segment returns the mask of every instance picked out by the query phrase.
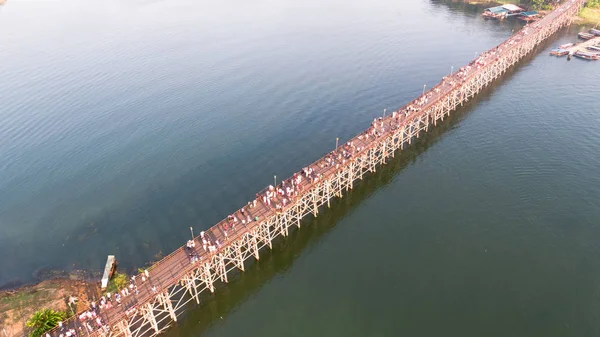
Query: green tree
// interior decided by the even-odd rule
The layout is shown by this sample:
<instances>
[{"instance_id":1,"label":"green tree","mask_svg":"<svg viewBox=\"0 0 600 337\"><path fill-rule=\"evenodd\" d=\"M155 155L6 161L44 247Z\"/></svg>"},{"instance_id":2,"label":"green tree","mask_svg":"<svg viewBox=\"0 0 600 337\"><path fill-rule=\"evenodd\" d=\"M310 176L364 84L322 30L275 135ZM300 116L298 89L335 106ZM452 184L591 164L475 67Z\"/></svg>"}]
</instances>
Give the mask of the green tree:
<instances>
[{"instance_id":1,"label":"green tree","mask_svg":"<svg viewBox=\"0 0 600 337\"><path fill-rule=\"evenodd\" d=\"M41 309L33 314L30 318L26 323L26 326L32 329L30 333L29 332L29 337L38 337L58 325L58 321L59 322L67 318L66 312L57 311L50 309Z\"/></svg>"}]
</instances>

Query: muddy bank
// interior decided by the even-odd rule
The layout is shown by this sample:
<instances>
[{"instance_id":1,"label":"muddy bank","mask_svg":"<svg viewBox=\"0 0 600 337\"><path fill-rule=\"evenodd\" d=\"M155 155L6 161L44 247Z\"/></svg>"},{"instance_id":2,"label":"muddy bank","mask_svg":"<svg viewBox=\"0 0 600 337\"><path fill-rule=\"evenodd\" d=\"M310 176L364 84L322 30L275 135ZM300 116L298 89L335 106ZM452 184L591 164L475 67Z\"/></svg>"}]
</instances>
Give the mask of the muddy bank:
<instances>
[{"instance_id":1,"label":"muddy bank","mask_svg":"<svg viewBox=\"0 0 600 337\"><path fill-rule=\"evenodd\" d=\"M76 312L88 307L90 302L98 298L100 292L99 285L94 282L87 282L81 279L61 278L53 278L55 279L46 280L34 285L25 286L15 289L0 291L0 336L18 337L27 335L27 330L25 323L30 316L36 311L43 308L48 308L68 312L69 316L71 310L67 305L69 297L74 296L78 298L75 311Z\"/></svg>"}]
</instances>

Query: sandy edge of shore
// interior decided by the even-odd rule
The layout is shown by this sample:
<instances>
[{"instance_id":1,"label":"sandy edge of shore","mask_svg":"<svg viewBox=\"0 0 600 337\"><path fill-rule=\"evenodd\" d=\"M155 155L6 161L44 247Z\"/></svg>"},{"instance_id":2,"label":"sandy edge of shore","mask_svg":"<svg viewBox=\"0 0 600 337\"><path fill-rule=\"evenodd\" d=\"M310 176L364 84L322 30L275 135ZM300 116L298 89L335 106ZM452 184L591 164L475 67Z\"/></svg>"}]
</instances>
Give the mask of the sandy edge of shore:
<instances>
[{"instance_id":1,"label":"sandy edge of shore","mask_svg":"<svg viewBox=\"0 0 600 337\"><path fill-rule=\"evenodd\" d=\"M43 281L33 285L27 285L13 289L0 291L0 336L18 337L27 336L28 330L24 324L37 310L45 308L68 312L72 311L67 307L68 297L73 296L78 297L76 312L88 307L90 302L98 298L100 292L99 285L79 279L61 278L57 278Z\"/></svg>"}]
</instances>

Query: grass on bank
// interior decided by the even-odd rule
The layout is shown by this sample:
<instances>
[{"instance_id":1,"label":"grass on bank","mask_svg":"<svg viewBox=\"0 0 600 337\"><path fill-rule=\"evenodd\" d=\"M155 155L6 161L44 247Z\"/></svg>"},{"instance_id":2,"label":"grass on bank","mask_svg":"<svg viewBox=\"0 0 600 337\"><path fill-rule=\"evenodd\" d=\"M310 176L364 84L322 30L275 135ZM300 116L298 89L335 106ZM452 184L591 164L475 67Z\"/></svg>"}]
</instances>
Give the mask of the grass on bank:
<instances>
[{"instance_id":1,"label":"grass on bank","mask_svg":"<svg viewBox=\"0 0 600 337\"><path fill-rule=\"evenodd\" d=\"M579 15L585 22L590 24L595 25L600 23L600 7L593 8L591 7L584 7L579 14Z\"/></svg>"}]
</instances>

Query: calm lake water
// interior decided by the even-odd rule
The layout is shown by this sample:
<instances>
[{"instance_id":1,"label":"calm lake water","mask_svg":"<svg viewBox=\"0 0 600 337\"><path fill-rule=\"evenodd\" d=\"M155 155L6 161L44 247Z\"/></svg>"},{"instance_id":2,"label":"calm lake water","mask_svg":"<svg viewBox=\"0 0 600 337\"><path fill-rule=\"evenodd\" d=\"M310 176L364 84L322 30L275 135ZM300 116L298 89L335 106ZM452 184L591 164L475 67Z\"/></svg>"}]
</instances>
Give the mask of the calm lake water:
<instances>
[{"instance_id":1,"label":"calm lake water","mask_svg":"<svg viewBox=\"0 0 600 337\"><path fill-rule=\"evenodd\" d=\"M345 140L367 127L373 118L404 104L445 75L509 36L519 23L483 21L474 7L421 0L234 1L174 0L10 0L0 8L0 252L0 286L34 281L44 269L102 269L107 254L116 254L121 269L132 270L185 243L192 225L197 232L217 222L277 177L288 176L335 146L335 137ZM468 105L346 196L285 240L197 308L191 309L169 335L176 336L533 336L600 336L600 64L552 58L546 54L555 45L575 40L580 26L562 32Z\"/></svg>"}]
</instances>

